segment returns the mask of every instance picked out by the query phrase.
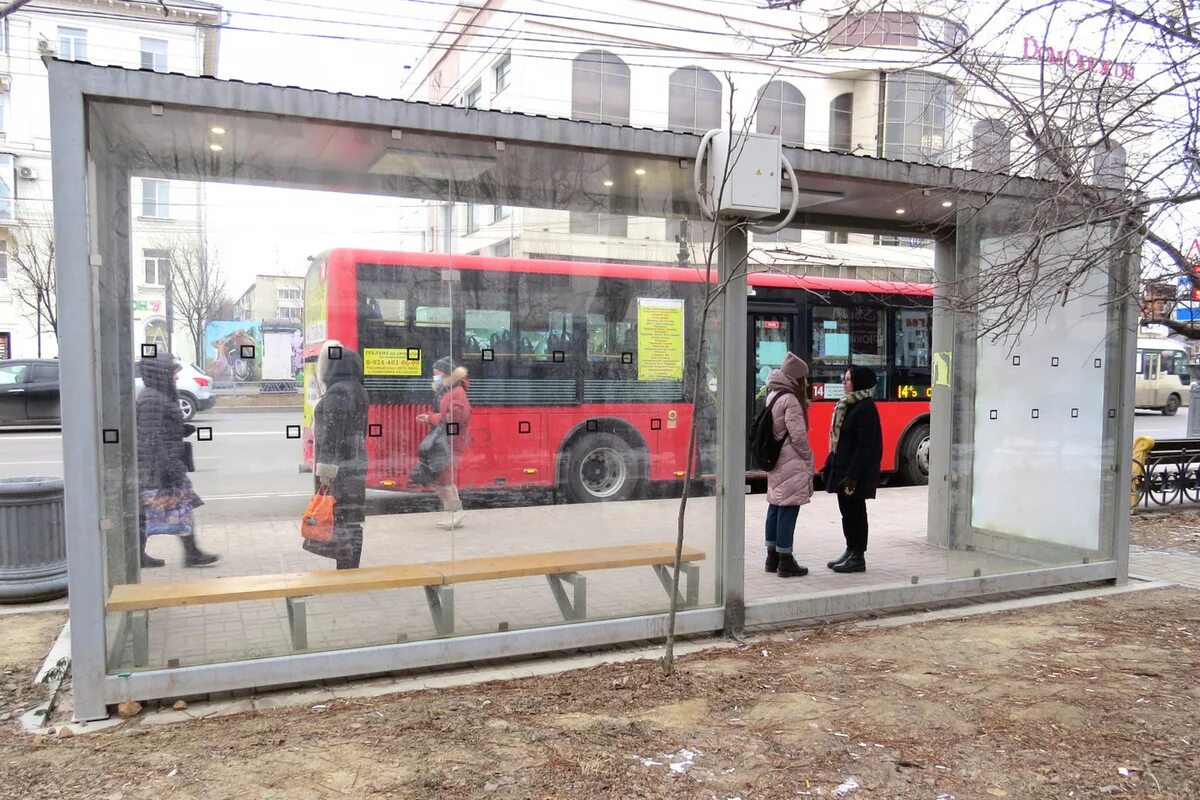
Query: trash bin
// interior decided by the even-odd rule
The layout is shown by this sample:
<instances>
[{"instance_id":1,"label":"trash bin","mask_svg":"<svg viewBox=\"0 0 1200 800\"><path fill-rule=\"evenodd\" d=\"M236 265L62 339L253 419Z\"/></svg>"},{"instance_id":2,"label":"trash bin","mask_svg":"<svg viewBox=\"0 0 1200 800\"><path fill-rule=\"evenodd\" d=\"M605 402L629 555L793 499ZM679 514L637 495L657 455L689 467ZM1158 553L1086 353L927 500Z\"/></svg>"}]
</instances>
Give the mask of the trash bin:
<instances>
[{"instance_id":1,"label":"trash bin","mask_svg":"<svg viewBox=\"0 0 1200 800\"><path fill-rule=\"evenodd\" d=\"M63 503L63 480L55 478L0 478L0 603L16 603L51 599L63 596L67 590L67 565Z\"/></svg>"},{"instance_id":2,"label":"trash bin","mask_svg":"<svg viewBox=\"0 0 1200 800\"><path fill-rule=\"evenodd\" d=\"M1187 438L1200 438L1200 380L1193 379L1190 391L1190 398L1188 414Z\"/></svg>"}]
</instances>

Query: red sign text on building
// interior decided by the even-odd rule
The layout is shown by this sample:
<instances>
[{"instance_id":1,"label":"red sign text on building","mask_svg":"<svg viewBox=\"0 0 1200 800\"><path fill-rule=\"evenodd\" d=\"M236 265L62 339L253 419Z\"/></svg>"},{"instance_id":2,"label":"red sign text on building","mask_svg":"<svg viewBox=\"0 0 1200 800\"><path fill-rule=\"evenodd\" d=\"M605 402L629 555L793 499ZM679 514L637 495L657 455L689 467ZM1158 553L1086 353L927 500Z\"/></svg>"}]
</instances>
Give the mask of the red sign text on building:
<instances>
[{"instance_id":1,"label":"red sign text on building","mask_svg":"<svg viewBox=\"0 0 1200 800\"><path fill-rule=\"evenodd\" d=\"M1066 67L1086 72L1093 72L1125 80L1135 80L1135 65L1127 62L1119 62L1086 55L1073 48L1061 50L1040 43L1032 37L1024 37L1023 59L1038 60L1051 64L1060 64Z\"/></svg>"}]
</instances>

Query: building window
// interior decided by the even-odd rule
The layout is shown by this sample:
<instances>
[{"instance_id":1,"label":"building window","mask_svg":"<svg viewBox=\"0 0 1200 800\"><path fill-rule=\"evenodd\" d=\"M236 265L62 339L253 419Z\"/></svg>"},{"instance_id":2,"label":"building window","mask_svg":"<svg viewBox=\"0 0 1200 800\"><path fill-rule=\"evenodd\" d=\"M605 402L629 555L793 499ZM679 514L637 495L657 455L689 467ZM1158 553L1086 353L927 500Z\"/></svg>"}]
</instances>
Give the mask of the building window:
<instances>
[{"instance_id":1,"label":"building window","mask_svg":"<svg viewBox=\"0 0 1200 800\"><path fill-rule=\"evenodd\" d=\"M804 147L805 117L805 97L794 85L781 81L771 81L758 92L757 132L779 135L785 144Z\"/></svg>"},{"instance_id":2,"label":"building window","mask_svg":"<svg viewBox=\"0 0 1200 800\"><path fill-rule=\"evenodd\" d=\"M966 30L960 25L936 16L894 11L868 11L847 14L830 26L828 42L831 46L852 48L859 47L922 47L934 42L952 48L966 40Z\"/></svg>"},{"instance_id":3,"label":"building window","mask_svg":"<svg viewBox=\"0 0 1200 800\"><path fill-rule=\"evenodd\" d=\"M141 38L140 43L141 68L162 72L167 72L167 41L149 38Z\"/></svg>"},{"instance_id":4,"label":"building window","mask_svg":"<svg viewBox=\"0 0 1200 800\"><path fill-rule=\"evenodd\" d=\"M511 216L512 207L505 205L494 205L493 207L492 222L498 222Z\"/></svg>"},{"instance_id":5,"label":"building window","mask_svg":"<svg viewBox=\"0 0 1200 800\"><path fill-rule=\"evenodd\" d=\"M78 60L83 61L87 60L87 32L81 29L58 27L59 44L58 57L67 60Z\"/></svg>"},{"instance_id":6,"label":"building window","mask_svg":"<svg viewBox=\"0 0 1200 800\"><path fill-rule=\"evenodd\" d=\"M170 213L169 198L169 182L164 180L142 179L142 216L153 218L169 218Z\"/></svg>"},{"instance_id":7,"label":"building window","mask_svg":"<svg viewBox=\"0 0 1200 800\"><path fill-rule=\"evenodd\" d=\"M843 231L826 231L826 244L849 244L848 233Z\"/></svg>"},{"instance_id":8,"label":"building window","mask_svg":"<svg viewBox=\"0 0 1200 800\"><path fill-rule=\"evenodd\" d=\"M1094 183L1109 188L1124 188L1127 180L1127 155L1124 147L1109 141L1095 147L1093 151L1093 163Z\"/></svg>"},{"instance_id":9,"label":"building window","mask_svg":"<svg viewBox=\"0 0 1200 800\"><path fill-rule=\"evenodd\" d=\"M0 282L4 282L8 280L8 242L0 239Z\"/></svg>"},{"instance_id":10,"label":"building window","mask_svg":"<svg viewBox=\"0 0 1200 800\"><path fill-rule=\"evenodd\" d=\"M581 54L574 59L572 81L572 118L586 121L622 124L628 124L630 120L630 70L621 59L609 52L600 50L591 50Z\"/></svg>"},{"instance_id":11,"label":"building window","mask_svg":"<svg viewBox=\"0 0 1200 800\"><path fill-rule=\"evenodd\" d=\"M506 258L511 256L511 239L506 239L493 245L491 249L491 255L494 257Z\"/></svg>"},{"instance_id":12,"label":"building window","mask_svg":"<svg viewBox=\"0 0 1200 800\"><path fill-rule=\"evenodd\" d=\"M9 21L8 17L0 19L0 53L7 54L9 51Z\"/></svg>"},{"instance_id":13,"label":"building window","mask_svg":"<svg viewBox=\"0 0 1200 800\"><path fill-rule=\"evenodd\" d=\"M298 302L302 301L302 290L298 288L279 288L277 291L277 301L282 302Z\"/></svg>"},{"instance_id":14,"label":"building window","mask_svg":"<svg viewBox=\"0 0 1200 800\"><path fill-rule=\"evenodd\" d=\"M480 108L482 99L482 84L478 82L465 92L462 97L462 106L468 108Z\"/></svg>"},{"instance_id":15,"label":"building window","mask_svg":"<svg viewBox=\"0 0 1200 800\"><path fill-rule=\"evenodd\" d=\"M507 53L498 60L493 68L495 85L495 91L497 94L503 91L509 87L511 78L511 54Z\"/></svg>"},{"instance_id":16,"label":"building window","mask_svg":"<svg viewBox=\"0 0 1200 800\"><path fill-rule=\"evenodd\" d=\"M170 255L168 251L147 249L143 251L145 284L156 286L166 286L170 276Z\"/></svg>"},{"instance_id":17,"label":"building window","mask_svg":"<svg viewBox=\"0 0 1200 800\"><path fill-rule=\"evenodd\" d=\"M702 132L721 127L721 117L722 87L720 81L709 71L696 67L688 66L676 70L670 74L669 88L668 127L672 130Z\"/></svg>"},{"instance_id":18,"label":"building window","mask_svg":"<svg viewBox=\"0 0 1200 800\"><path fill-rule=\"evenodd\" d=\"M278 318L293 321L300 321L302 316L302 309L297 307L280 307L277 309L278 313Z\"/></svg>"},{"instance_id":19,"label":"building window","mask_svg":"<svg viewBox=\"0 0 1200 800\"><path fill-rule=\"evenodd\" d=\"M853 148L852 143L853 111L853 93L845 93L834 98L830 106L830 129L829 149L834 152L850 153Z\"/></svg>"},{"instance_id":20,"label":"building window","mask_svg":"<svg viewBox=\"0 0 1200 800\"><path fill-rule=\"evenodd\" d=\"M578 234L601 235L626 239L628 231L628 218L624 215L602 213L570 211L569 229L571 234Z\"/></svg>"},{"instance_id":21,"label":"building window","mask_svg":"<svg viewBox=\"0 0 1200 800\"><path fill-rule=\"evenodd\" d=\"M0 221L7 222L15 222L16 194L16 176L15 157L10 154L0 154Z\"/></svg>"},{"instance_id":22,"label":"building window","mask_svg":"<svg viewBox=\"0 0 1200 800\"><path fill-rule=\"evenodd\" d=\"M9 105L9 97L8 93L0 93L0 133L7 133L7 124Z\"/></svg>"},{"instance_id":23,"label":"building window","mask_svg":"<svg viewBox=\"0 0 1200 800\"><path fill-rule=\"evenodd\" d=\"M988 118L977 121L973 127L972 136L970 165L972 169L987 172L1007 172L1011 167L1011 135L1007 126L1000 120Z\"/></svg>"},{"instance_id":24,"label":"building window","mask_svg":"<svg viewBox=\"0 0 1200 800\"><path fill-rule=\"evenodd\" d=\"M924 72L887 73L882 77L884 104L879 155L886 158L939 164L948 149L953 87L953 83L944 77Z\"/></svg>"}]
</instances>

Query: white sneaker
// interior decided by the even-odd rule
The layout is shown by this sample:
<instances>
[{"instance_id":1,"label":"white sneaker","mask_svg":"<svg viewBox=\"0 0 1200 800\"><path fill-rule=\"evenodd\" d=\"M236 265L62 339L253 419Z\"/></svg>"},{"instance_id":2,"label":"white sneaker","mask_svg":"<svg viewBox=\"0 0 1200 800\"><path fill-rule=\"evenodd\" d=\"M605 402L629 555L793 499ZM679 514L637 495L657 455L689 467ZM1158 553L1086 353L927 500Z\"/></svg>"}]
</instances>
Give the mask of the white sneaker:
<instances>
[{"instance_id":1,"label":"white sneaker","mask_svg":"<svg viewBox=\"0 0 1200 800\"><path fill-rule=\"evenodd\" d=\"M465 511L459 511L451 513L450 519L439 520L435 526L443 530L450 530L462 528L465 520Z\"/></svg>"}]
</instances>

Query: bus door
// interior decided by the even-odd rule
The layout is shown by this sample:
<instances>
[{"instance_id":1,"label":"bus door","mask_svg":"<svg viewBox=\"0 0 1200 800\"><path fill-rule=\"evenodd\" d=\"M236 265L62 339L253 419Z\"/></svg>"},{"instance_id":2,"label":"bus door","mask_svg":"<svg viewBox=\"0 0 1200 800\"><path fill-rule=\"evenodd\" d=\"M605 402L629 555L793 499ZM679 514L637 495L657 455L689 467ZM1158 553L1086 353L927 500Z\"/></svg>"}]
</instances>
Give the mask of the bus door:
<instances>
[{"instance_id":1,"label":"bus door","mask_svg":"<svg viewBox=\"0 0 1200 800\"><path fill-rule=\"evenodd\" d=\"M1159 387L1160 360L1160 352L1147 350L1141 352L1141 373L1135 384L1135 406L1141 406L1154 407L1162 404Z\"/></svg>"},{"instance_id":2,"label":"bus door","mask_svg":"<svg viewBox=\"0 0 1200 800\"><path fill-rule=\"evenodd\" d=\"M752 309L749 313L748 354L747 361L749 373L747 383L747 431L749 431L754 418L765 405L766 381L771 372L781 366L787 353L799 334L799 315L797 311L761 311ZM747 465L750 470L756 468L747 451Z\"/></svg>"}]
</instances>

